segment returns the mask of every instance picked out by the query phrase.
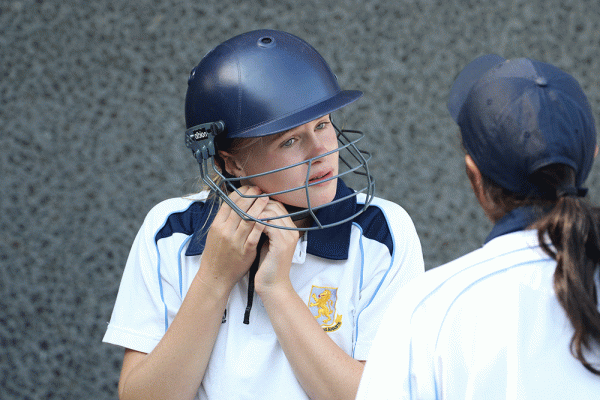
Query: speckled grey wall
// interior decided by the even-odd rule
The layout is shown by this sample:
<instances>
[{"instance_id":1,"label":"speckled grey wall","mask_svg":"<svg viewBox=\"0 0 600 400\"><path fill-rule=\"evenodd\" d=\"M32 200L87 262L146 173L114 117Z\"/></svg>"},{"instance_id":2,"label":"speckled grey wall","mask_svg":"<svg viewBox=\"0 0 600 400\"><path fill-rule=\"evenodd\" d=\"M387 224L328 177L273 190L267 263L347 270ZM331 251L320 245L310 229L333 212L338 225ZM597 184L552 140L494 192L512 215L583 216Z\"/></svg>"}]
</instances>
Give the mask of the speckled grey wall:
<instances>
[{"instance_id":1,"label":"speckled grey wall","mask_svg":"<svg viewBox=\"0 0 600 400\"><path fill-rule=\"evenodd\" d=\"M415 220L428 269L478 247L490 228L469 190L455 128L445 108L449 87L458 70L477 55L493 52L508 57L527 56L554 63L578 77L590 99L597 119L600 115L599 71L600 67L600 6L597 0L484 1L432 0L335 0L190 1L166 0L96 1L70 0L0 0L0 399L115 399L122 350L101 344L130 245L147 211L160 200L192 191L198 167L183 144L183 104L188 72L211 47L236 34L262 27L286 30L312 43L327 59L344 87L362 89L366 96L343 113L344 126L367 132L365 147L373 153L371 167L377 178L377 194L401 204ZM593 202L598 201L600 172L597 166L588 181Z\"/></svg>"}]
</instances>

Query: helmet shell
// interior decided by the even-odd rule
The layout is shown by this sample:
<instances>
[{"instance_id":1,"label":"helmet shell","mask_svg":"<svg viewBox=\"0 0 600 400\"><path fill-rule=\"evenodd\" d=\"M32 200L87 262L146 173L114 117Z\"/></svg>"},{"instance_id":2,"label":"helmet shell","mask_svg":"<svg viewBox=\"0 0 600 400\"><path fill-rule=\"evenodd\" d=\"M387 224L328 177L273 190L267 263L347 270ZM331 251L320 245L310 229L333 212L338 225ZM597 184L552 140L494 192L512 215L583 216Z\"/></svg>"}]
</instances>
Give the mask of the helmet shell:
<instances>
[{"instance_id":1,"label":"helmet shell","mask_svg":"<svg viewBox=\"0 0 600 400\"><path fill-rule=\"evenodd\" d=\"M285 131L326 115L358 99L363 93L356 90L341 90L335 76L321 55L311 46L300 38L285 32L273 30L257 30L239 35L222 43L209 52L191 72L186 96L185 113L187 128L202 124L222 120L225 125L225 132L228 138L260 137Z\"/></svg>"}]
</instances>

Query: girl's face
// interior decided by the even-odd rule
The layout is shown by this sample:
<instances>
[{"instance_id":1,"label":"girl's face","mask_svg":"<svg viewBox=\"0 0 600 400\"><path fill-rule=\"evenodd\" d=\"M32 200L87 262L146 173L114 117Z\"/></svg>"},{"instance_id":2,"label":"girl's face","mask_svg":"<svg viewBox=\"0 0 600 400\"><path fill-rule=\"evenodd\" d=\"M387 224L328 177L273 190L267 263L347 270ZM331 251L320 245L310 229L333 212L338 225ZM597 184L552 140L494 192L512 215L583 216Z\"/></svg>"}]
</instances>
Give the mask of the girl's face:
<instances>
[{"instance_id":1,"label":"girl's face","mask_svg":"<svg viewBox=\"0 0 600 400\"><path fill-rule=\"evenodd\" d=\"M229 173L238 177L249 176L273 170L317 157L338 147L337 135L328 115L317 119L282 133L265 137L257 141L252 145L241 149L234 154L222 152L226 167ZM339 153L335 152L331 154L313 161L309 169L309 164L305 163L295 167L274 173L242 181L242 184L248 184L257 186L266 194L299 187L300 189L274 196L272 198L285 204L302 208L308 207L304 186L306 181L308 172L309 183L319 182L337 175ZM336 193L337 178L308 187L311 207L322 205L332 201Z\"/></svg>"}]
</instances>

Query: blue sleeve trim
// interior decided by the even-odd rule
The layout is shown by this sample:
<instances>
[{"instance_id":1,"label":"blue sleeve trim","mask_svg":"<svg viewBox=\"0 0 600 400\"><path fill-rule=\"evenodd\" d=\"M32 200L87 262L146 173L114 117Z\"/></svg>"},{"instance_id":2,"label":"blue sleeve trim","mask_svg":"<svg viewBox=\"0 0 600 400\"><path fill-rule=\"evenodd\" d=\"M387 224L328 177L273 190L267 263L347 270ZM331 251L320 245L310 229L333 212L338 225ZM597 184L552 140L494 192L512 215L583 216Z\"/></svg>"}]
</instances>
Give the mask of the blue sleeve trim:
<instances>
[{"instance_id":1,"label":"blue sleeve trim","mask_svg":"<svg viewBox=\"0 0 600 400\"><path fill-rule=\"evenodd\" d=\"M182 243L179 249L178 254L178 267L179 289L179 293L181 297L182 299L183 297L183 278L182 263L182 259L181 255L184 248L193 236L188 236Z\"/></svg>"},{"instance_id":2,"label":"blue sleeve trim","mask_svg":"<svg viewBox=\"0 0 600 400\"><path fill-rule=\"evenodd\" d=\"M168 308L164 296L164 291L161 270L161 259L158 244L159 240L170 237L175 233L182 233L189 236L182 244L179 249L179 255L188 241L189 241L195 230L196 226L202 223L206 208L203 202L193 202L184 210L169 214L161 227L155 235L155 246L157 257L157 275L161 301L162 301L164 306L165 333L169 327L168 312ZM181 257L178 258L179 288L180 294L182 294L182 282Z\"/></svg>"},{"instance_id":3,"label":"blue sleeve trim","mask_svg":"<svg viewBox=\"0 0 600 400\"><path fill-rule=\"evenodd\" d=\"M360 276L359 287L359 293L361 292L363 287L364 265L364 252L363 241L362 228L357 223L356 225L361 232L361 235L359 243L360 252L361 256ZM353 344L352 349L352 357L354 358L355 353L356 343L358 339L358 327L360 318L361 310L358 315L356 320L354 336Z\"/></svg>"},{"instance_id":4,"label":"blue sleeve trim","mask_svg":"<svg viewBox=\"0 0 600 400\"><path fill-rule=\"evenodd\" d=\"M363 237L375 240L387 246L390 253L391 259L390 263L369 301L359 312L355 328L355 342L358 341L358 337L360 318L362 312L370 306L379 292L381 287L386 279L394 264L395 259L394 246L394 236L388 225L387 218L384 211L377 207L370 207L367 211L359 216L359 218L364 215L362 223L358 222L353 224L361 231L360 247L362 259L361 264L360 287L359 289L362 293L364 274L364 260ZM363 225L367 227L366 232L363 228ZM354 356L354 347L353 354Z\"/></svg>"}]
</instances>

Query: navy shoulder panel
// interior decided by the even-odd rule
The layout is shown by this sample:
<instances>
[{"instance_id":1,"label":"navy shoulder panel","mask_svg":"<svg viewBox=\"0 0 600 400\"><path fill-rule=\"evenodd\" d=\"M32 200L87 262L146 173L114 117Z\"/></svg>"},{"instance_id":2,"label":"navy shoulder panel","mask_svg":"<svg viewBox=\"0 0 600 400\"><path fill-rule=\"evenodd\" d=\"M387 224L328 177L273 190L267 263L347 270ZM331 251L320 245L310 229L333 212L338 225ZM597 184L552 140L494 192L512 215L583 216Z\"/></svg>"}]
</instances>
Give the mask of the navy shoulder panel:
<instances>
[{"instance_id":1,"label":"navy shoulder panel","mask_svg":"<svg viewBox=\"0 0 600 400\"><path fill-rule=\"evenodd\" d=\"M364 236L370 239L375 240L387 246L391 255L393 254L394 246L392 233L390 229L388 221L382 209L376 206L370 205L366 210L355 218L354 222L359 224L362 229Z\"/></svg>"},{"instance_id":2,"label":"navy shoulder panel","mask_svg":"<svg viewBox=\"0 0 600 400\"><path fill-rule=\"evenodd\" d=\"M186 210L170 214L164 225L157 233L155 237L155 241L172 236L175 233L182 233L187 235L191 235L203 226L210 212L211 207L203 202L193 202Z\"/></svg>"}]
</instances>

